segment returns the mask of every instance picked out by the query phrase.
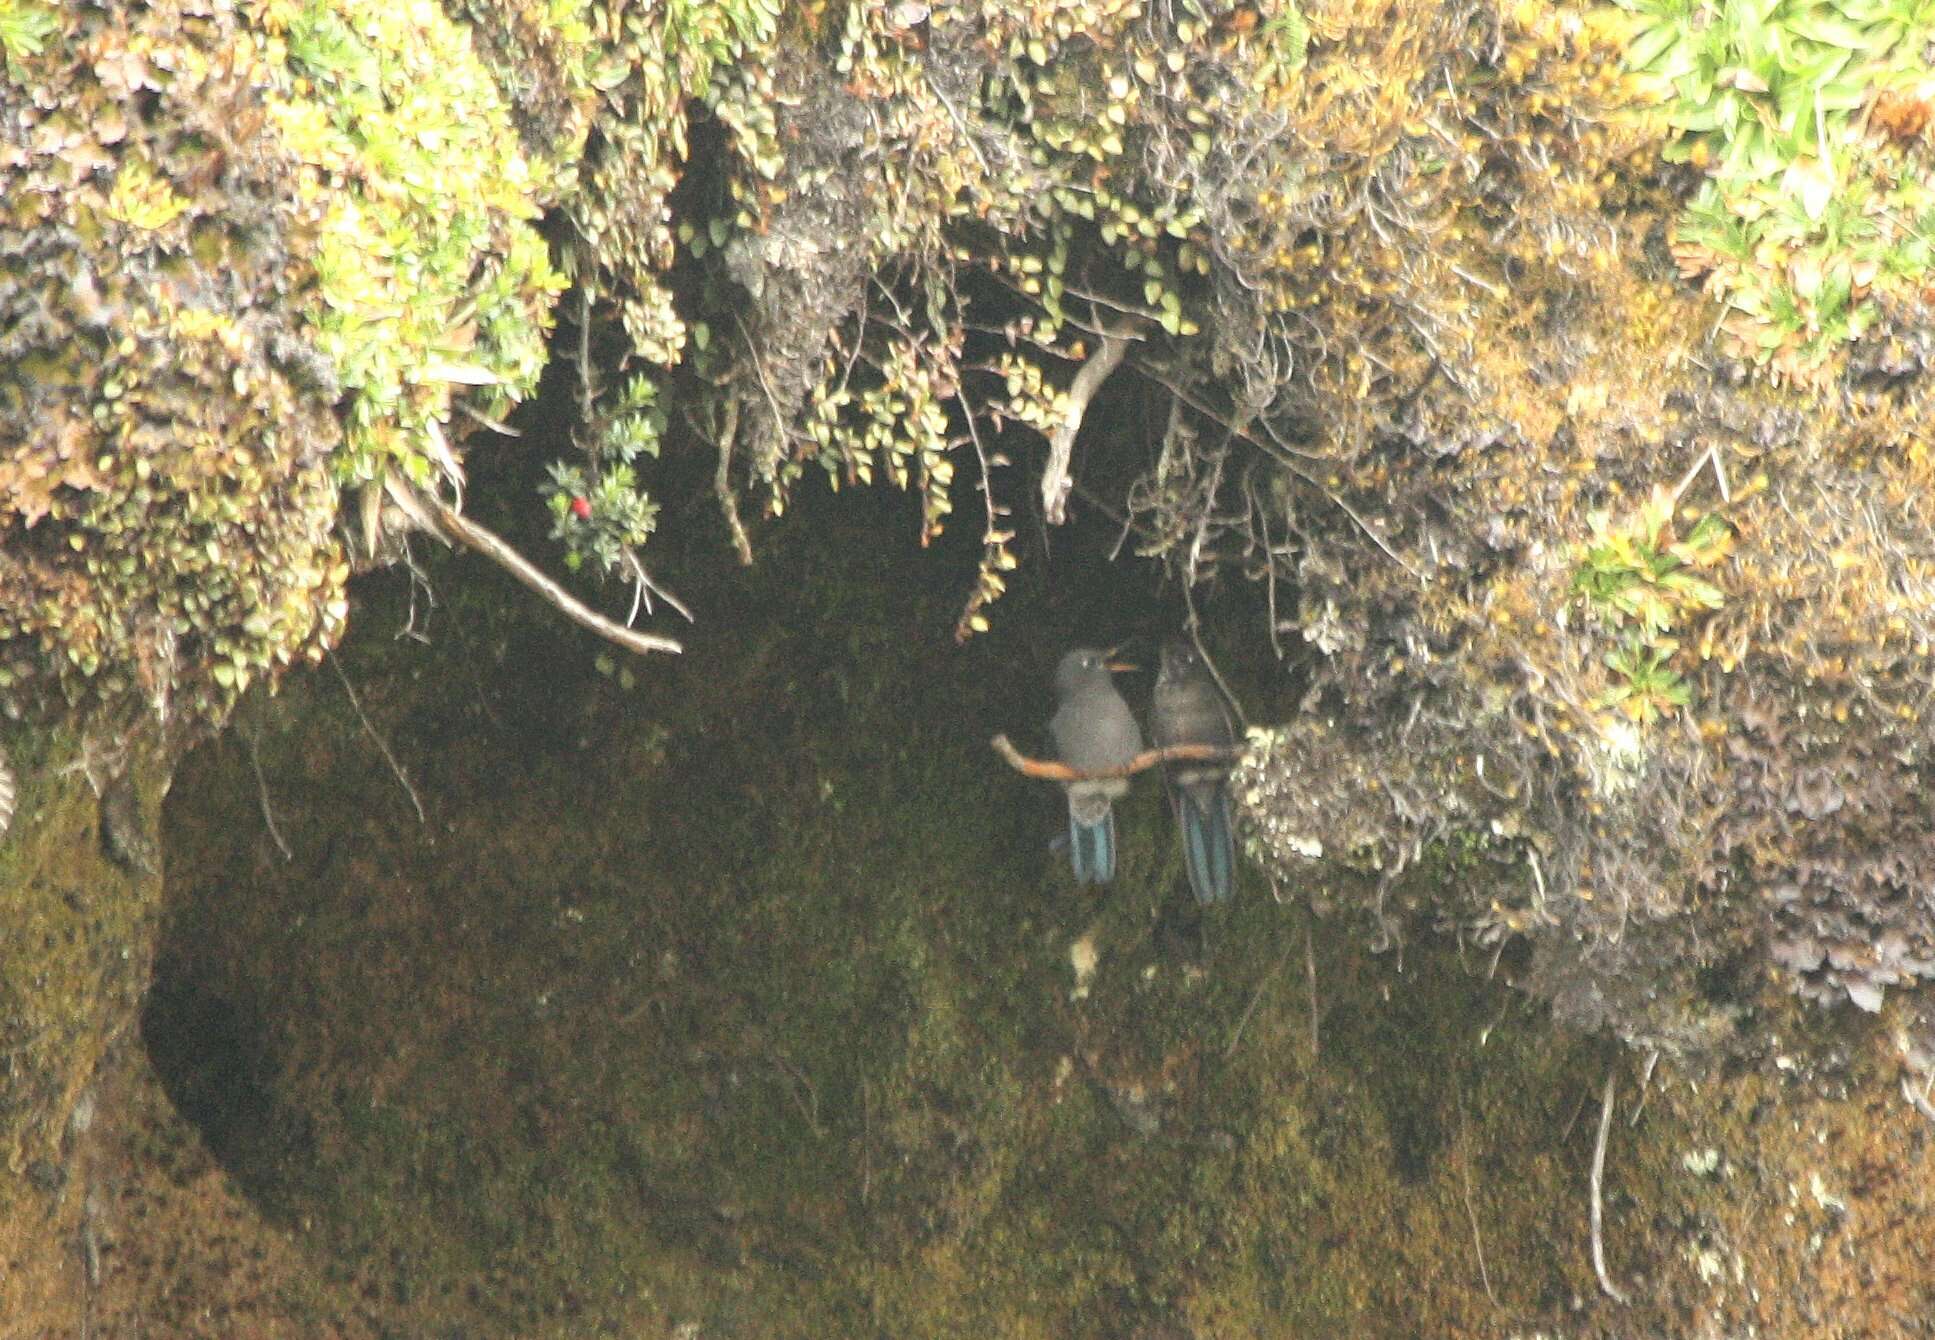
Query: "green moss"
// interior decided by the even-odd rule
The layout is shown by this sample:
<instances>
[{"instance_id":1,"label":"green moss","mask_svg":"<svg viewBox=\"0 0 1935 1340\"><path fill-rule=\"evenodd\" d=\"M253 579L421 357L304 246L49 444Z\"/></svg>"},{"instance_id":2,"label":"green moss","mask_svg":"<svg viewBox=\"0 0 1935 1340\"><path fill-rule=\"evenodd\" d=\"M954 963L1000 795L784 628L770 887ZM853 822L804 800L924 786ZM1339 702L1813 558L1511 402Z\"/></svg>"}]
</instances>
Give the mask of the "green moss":
<instances>
[{"instance_id":1,"label":"green moss","mask_svg":"<svg viewBox=\"0 0 1935 1340\"><path fill-rule=\"evenodd\" d=\"M1929 227L1935 220L1935 198L1927 191L1927 146L1917 142L1926 99L1924 52L1935 27L1935 6L1924 1L1801 3L1796 0L1702 3L1686 0L1618 0L1635 18L1626 64L1656 88L1658 115L1671 130L1665 157L1705 169L1707 178L1674 229L1675 253L1684 272L1706 276L1707 288L1729 309L1727 327L1736 349L1782 376L1824 376L1826 361L1869 328L1887 304L1918 289L1930 268Z\"/></svg>"},{"instance_id":2,"label":"green moss","mask_svg":"<svg viewBox=\"0 0 1935 1340\"><path fill-rule=\"evenodd\" d=\"M23 1324L58 1329L59 1293L41 1298L41 1284L72 1271L72 1244L83 1198L72 1189L70 1116L95 1080L102 1058L125 1031L143 991L160 894L159 874L116 865L103 845L101 805L94 786L109 783L112 769L131 768L136 788L136 821L153 825L161 797L161 769L144 742L113 754L61 733L13 730L5 741L19 785L13 826L0 838L0 917L9 929L0 940L0 1193L0 1251L11 1265L0 1285L0 1304Z\"/></svg>"},{"instance_id":3,"label":"green moss","mask_svg":"<svg viewBox=\"0 0 1935 1340\"><path fill-rule=\"evenodd\" d=\"M439 426L451 416L453 388L484 387L486 411L498 415L532 388L544 363L551 304L564 286L533 223L553 185L527 163L497 86L473 51L466 32L434 5L322 4L272 10L268 25L287 64L269 106L278 134L304 169L292 189L322 206L310 319L352 402L336 473L345 481L375 480L392 463L420 484L457 468Z\"/></svg>"}]
</instances>

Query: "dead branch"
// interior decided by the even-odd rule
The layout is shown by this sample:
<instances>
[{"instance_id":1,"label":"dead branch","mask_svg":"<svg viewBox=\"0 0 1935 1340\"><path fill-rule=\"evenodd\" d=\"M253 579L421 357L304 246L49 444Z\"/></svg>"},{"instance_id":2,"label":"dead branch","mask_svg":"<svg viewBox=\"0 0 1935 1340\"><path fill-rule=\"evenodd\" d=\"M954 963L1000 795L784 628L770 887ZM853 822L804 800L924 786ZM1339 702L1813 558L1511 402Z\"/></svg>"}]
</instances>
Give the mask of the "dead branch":
<instances>
[{"instance_id":1,"label":"dead branch","mask_svg":"<svg viewBox=\"0 0 1935 1340\"><path fill-rule=\"evenodd\" d=\"M1311 1065L1313 1071L1320 1060L1320 1015L1317 970L1314 954L1314 934L1313 930L1314 912L1306 911L1305 959L1310 1041Z\"/></svg>"},{"instance_id":2,"label":"dead branch","mask_svg":"<svg viewBox=\"0 0 1935 1340\"><path fill-rule=\"evenodd\" d=\"M251 731L244 735L248 750L248 756L258 787L258 795L261 812L267 830L285 863L293 861L293 852L281 834L275 820L266 779L259 760L258 742L255 733Z\"/></svg>"},{"instance_id":3,"label":"dead branch","mask_svg":"<svg viewBox=\"0 0 1935 1340\"><path fill-rule=\"evenodd\" d=\"M1463 1184L1463 1199L1472 1232L1481 1282L1488 1298L1494 1306L1498 1306L1498 1300L1491 1283L1478 1219L1473 1201L1470 1168L1470 1135L1468 1122L1461 1090L1456 1090L1460 1125L1460 1140L1459 1161Z\"/></svg>"},{"instance_id":4,"label":"dead branch","mask_svg":"<svg viewBox=\"0 0 1935 1340\"><path fill-rule=\"evenodd\" d=\"M1257 1009L1270 983L1275 980L1287 963L1294 946L1286 946L1283 952L1271 967L1262 975L1248 1004L1234 1029L1223 1056L1226 1061L1232 1057L1239 1043L1244 1030Z\"/></svg>"},{"instance_id":5,"label":"dead branch","mask_svg":"<svg viewBox=\"0 0 1935 1340\"><path fill-rule=\"evenodd\" d=\"M1128 348L1129 338L1125 335L1105 332L1100 335L1100 346L1074 377L1067 394L1067 415L1050 439L1049 459L1042 475L1041 489L1045 518L1050 525L1061 525L1065 519L1073 447L1088 405L1102 384L1121 362Z\"/></svg>"},{"instance_id":6,"label":"dead branch","mask_svg":"<svg viewBox=\"0 0 1935 1340\"><path fill-rule=\"evenodd\" d=\"M427 824L427 816L419 796L400 763L381 734L365 712L353 687L336 656L332 653L328 658L340 681L359 720L379 749L394 775L409 797L420 824ZM273 821L268 815L266 787L263 792L265 819L268 819L272 836L275 832ZM287 847L283 846L285 857L289 855ZM277 844L282 847L281 838L277 836Z\"/></svg>"},{"instance_id":7,"label":"dead branch","mask_svg":"<svg viewBox=\"0 0 1935 1340\"><path fill-rule=\"evenodd\" d=\"M419 491L392 474L386 478L386 488L420 526L449 540L460 541L507 569L515 578L559 609L574 622L631 651L642 653L657 651L680 653L684 649L678 641L658 635L637 632L602 616L578 600L519 553L510 544L431 495Z\"/></svg>"},{"instance_id":8,"label":"dead branch","mask_svg":"<svg viewBox=\"0 0 1935 1340\"><path fill-rule=\"evenodd\" d=\"M1023 755L1004 734L993 737L991 747L1019 772L1034 778L1065 782L1126 778L1167 762L1236 762L1243 756L1240 748L1208 745L1178 745L1144 751L1122 766L1106 770L1081 771L1059 761L1034 759Z\"/></svg>"},{"instance_id":9,"label":"dead branch","mask_svg":"<svg viewBox=\"0 0 1935 1340\"><path fill-rule=\"evenodd\" d=\"M1606 1268L1602 1234L1603 1202L1603 1168L1613 1108L1616 1072L1609 1071L1602 1094L1602 1109L1595 1147L1590 1183L1590 1228L1593 1265L1602 1291L1615 1302L1624 1305L1628 1302L1626 1295L1613 1284Z\"/></svg>"}]
</instances>

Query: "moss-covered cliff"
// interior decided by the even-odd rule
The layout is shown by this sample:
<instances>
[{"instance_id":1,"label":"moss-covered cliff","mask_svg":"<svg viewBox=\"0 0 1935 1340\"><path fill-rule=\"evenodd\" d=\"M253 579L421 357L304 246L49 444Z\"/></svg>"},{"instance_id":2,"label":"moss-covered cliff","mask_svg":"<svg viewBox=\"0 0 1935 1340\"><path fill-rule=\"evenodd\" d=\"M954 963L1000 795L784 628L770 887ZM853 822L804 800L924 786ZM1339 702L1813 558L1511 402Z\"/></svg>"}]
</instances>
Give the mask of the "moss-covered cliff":
<instances>
[{"instance_id":1,"label":"moss-covered cliff","mask_svg":"<svg viewBox=\"0 0 1935 1340\"><path fill-rule=\"evenodd\" d=\"M432 626L429 651L390 639L408 601L401 582L370 588L340 663L376 736L329 670L287 687L276 711L191 759L170 802L171 910L143 1035L166 1084L237 1181L339 1289L329 1324L358 1332L579 1337L677 1331L726 1336L1417 1336L1894 1333L1929 1310L1927 1123L1897 1095L1886 1036L1826 1029L1797 1005L1761 1020L1805 1066L1702 1080L1560 1029L1522 990L1527 956L1435 943L1377 956L1342 918L1310 919L1303 888L1245 872L1236 904L1198 915L1158 788L1146 785L1123 806L1123 873L1103 897L1076 889L1046 842L1064 824L1059 796L1008 771L985 746L994 729L1036 738L1059 640L1164 619L1095 558L1110 538L1090 531L1016 587L1012 618L962 652L947 643L951 554L873 542L893 508L820 499L768 556L781 580L681 565L688 593L709 616L684 659L648 666L629 690L591 667L596 645L468 597ZM1605 1253L1630 1308L1600 1297L1590 1261L1588 1186L1607 1071L1619 1080L1605 1164ZM270 1293L239 1315L258 1325L289 1313ZM865 579L885 559L902 578L885 589ZM384 748L423 801L422 823Z\"/></svg>"},{"instance_id":2,"label":"moss-covered cliff","mask_svg":"<svg viewBox=\"0 0 1935 1340\"><path fill-rule=\"evenodd\" d=\"M918 661L902 714L946 768L883 773L916 795L952 795L993 706L940 726L937 686L967 664L992 696L1006 590L1068 515L1105 515L1196 612L1241 585L1254 608L1218 615L1214 640L1262 710L1241 785L1250 850L1274 888L1314 894L1331 969L1370 949L1491 954L1575 1036L1603 1032L1740 1085L1673 1114L1715 1124L1738 1093L1931 1074L1935 853L1923 807L1931 635L1926 549L1934 217L1928 0L1629 0L1610 8L1472 3L896 5L249 2L70 5L0 0L0 689L20 804L3 844L10 1222L54 1225L13 1240L16 1280L52 1279L94 1231L65 1187L76 1094L119 1084L131 1113L163 1111L139 1059L111 1062L145 978L155 883L139 834L183 749L224 723L241 694L341 640L353 568L422 563L426 530L515 558L456 516L486 511L533 550L663 608L644 546L664 518L752 557L762 524L815 484L891 483L919 496L906 530L945 547L970 496L969 548L923 576L955 597L897 612L971 640L966 662ZM732 876L766 919L707 921L705 974L675 955L647 1015L722 1038L658 1062L676 1081L638 1121L664 1166L615 1140L603 1165L669 1196L639 1212L687 1228L607 1275L756 1257L827 1289L792 1295L757 1266L724 1275L805 1320L958 1315L1011 1330L1225 1325L1288 1269L1313 1327L1374 1293L1253 1225L1217 1219L1229 1187L1314 1185L1322 1170L1298 1141L1179 1144L1156 1176L1186 1208L1143 1203L1089 1121L1032 1100L1075 1092L1156 1142L1228 1079L1256 1130L1326 1104L1397 1131L1423 1097L1365 1102L1268 1052L1278 1090L1189 1049L1180 1020L1230 1016L1287 928L1257 902L1213 966L1144 961L1143 924L1113 903L1099 933L1135 971L1042 1020L1017 1005L1077 930L1049 925L984 996L966 964L1016 909L977 887L964 849L929 902L790 901L840 870L837 848ZM722 705L726 691L791 698L743 621L800 618L786 602L701 623L694 681L722 706L659 719L665 741L735 725L818 752L821 727ZM415 1187L374 1130L334 1128L333 1097L249 1071L273 1111L318 1123L289 1159ZM714 814L811 805L819 778L650 757L667 808L721 784ZM820 946L831 986L791 1045L773 1041L790 964L760 959L767 924ZM410 1279L486 1269L463 1254L514 1229L484 1204L437 1264L387 1277L365 1320L417 1306ZM808 1150L856 1119L823 1091L859 1079L859 1216ZM757 1231L709 1170L741 1157L792 1177ZM869 1017L905 1044L819 1068L796 1059ZM1039 1206L1140 1207L1051 1250ZM400 1008L356 967L313 986L385 1004L344 1028L382 1033ZM1889 1186L1905 1165L1907 1109L1861 1129ZM687 846L655 897L723 898ZM1804 1186L1803 1149L1759 1129L1770 1184ZM332 888L390 878L340 844L313 874ZM805 1124L730 1115L751 1072ZM396 1240L323 1207L338 1260ZM332 1192L275 1181L240 1147L254 1195L314 1207ZM412 887L394 901L399 936L453 934ZM515 1144L506 1196L574 1175L531 1154ZM640 851L595 846L584 916ZM478 469L521 426L549 469ZM480 1287L479 1314L535 1326L536 1304ZM711 1285L666 1277L679 1307L726 1317ZM548 539L491 486L543 495ZM186 982L242 988L179 942ZM1080 1169L1040 1198L1021 1179L1036 1163ZM553 354L556 398L511 426ZM947 911L970 929L936 947L916 922ZM1655 1240L1657 1299L1689 1299ZM358 935L392 900L323 917ZM289 1035L235 1039L242 1056L284 1056ZM881 878L902 899L927 878L914 862ZM771 836L762 817L730 839L739 860ZM1752 1318L1724 1289L1714 1326ZM552 1096L518 1109L543 1136ZM1507 1120L1479 1085L1473 1119ZM366 1039L320 1070L362 1065ZM741 955L773 974L736 984Z\"/></svg>"}]
</instances>

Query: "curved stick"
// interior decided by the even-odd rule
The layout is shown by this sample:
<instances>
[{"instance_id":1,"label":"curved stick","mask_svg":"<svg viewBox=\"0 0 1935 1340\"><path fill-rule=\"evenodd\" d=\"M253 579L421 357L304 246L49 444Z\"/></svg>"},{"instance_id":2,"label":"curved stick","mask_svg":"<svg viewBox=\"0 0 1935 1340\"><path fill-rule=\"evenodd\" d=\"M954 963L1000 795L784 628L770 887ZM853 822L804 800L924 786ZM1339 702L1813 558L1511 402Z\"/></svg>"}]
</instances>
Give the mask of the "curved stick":
<instances>
[{"instance_id":1,"label":"curved stick","mask_svg":"<svg viewBox=\"0 0 1935 1340\"><path fill-rule=\"evenodd\" d=\"M1129 777L1166 762L1237 762L1244 752L1237 748L1211 745L1178 745L1143 751L1125 765L1110 769L1081 771L1059 761L1033 759L1022 754L1002 733L991 740L991 747L1018 771L1030 777L1061 782L1072 782Z\"/></svg>"},{"instance_id":2,"label":"curved stick","mask_svg":"<svg viewBox=\"0 0 1935 1340\"><path fill-rule=\"evenodd\" d=\"M412 487L391 474L385 478L386 491L420 527L449 540L460 541L508 570L515 578L563 612L572 621L633 652L682 652L680 642L657 634L642 633L619 624L590 609L494 533L467 518L431 494Z\"/></svg>"}]
</instances>

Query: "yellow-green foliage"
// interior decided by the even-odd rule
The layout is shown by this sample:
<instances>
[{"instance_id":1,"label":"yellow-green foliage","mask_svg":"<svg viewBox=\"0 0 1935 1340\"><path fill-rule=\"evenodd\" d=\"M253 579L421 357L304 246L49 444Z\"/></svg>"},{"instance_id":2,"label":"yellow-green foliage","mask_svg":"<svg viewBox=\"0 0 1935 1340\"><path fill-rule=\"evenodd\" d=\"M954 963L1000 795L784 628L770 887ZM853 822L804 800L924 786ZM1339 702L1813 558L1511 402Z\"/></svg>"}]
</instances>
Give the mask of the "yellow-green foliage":
<instances>
[{"instance_id":1,"label":"yellow-green foliage","mask_svg":"<svg viewBox=\"0 0 1935 1340\"><path fill-rule=\"evenodd\" d=\"M337 503L326 460L340 439L330 408L336 385L285 299L307 286L314 213L282 192L296 167L265 132L261 108L277 77L232 6L159 6L136 10L66 7L39 52L16 57L0 87L7 127L0 144L0 419L16 434L0 468L0 689L15 708L55 693L73 703L142 696L160 716L209 717L252 677L331 640L342 628L344 564L330 535Z\"/></svg>"},{"instance_id":2,"label":"yellow-green foliage","mask_svg":"<svg viewBox=\"0 0 1935 1340\"><path fill-rule=\"evenodd\" d=\"M38 53L57 26L56 17L51 9L45 6L20 0L0 0L0 57L10 71L14 59Z\"/></svg>"},{"instance_id":3,"label":"yellow-green foliage","mask_svg":"<svg viewBox=\"0 0 1935 1340\"><path fill-rule=\"evenodd\" d=\"M15 5L0 13L8 62L0 153L0 416L24 438L0 463L1 684L14 704L51 689L73 702L140 694L160 713L211 718L252 678L329 644L341 632L347 569L336 534L339 481L376 478L393 465L419 481L460 468L445 431L456 393L474 393L494 412L535 384L559 278L533 222L557 172L548 158L528 167L501 96L460 28L434 3L225 3L57 11Z\"/></svg>"},{"instance_id":4,"label":"yellow-green foliage","mask_svg":"<svg viewBox=\"0 0 1935 1340\"><path fill-rule=\"evenodd\" d=\"M1737 350L1783 375L1821 375L1828 356L1869 328L1887 299L1915 293L1935 266L1935 195L1927 184L1935 162L1922 131L1935 90L1926 56L1935 31L1935 4L1919 0L1618 0L1635 19L1626 64L1645 78L1658 100L1657 114L1672 131L1665 156L1700 167L1708 177L1673 230L1674 251L1685 274L1700 277L1730 311L1725 326Z\"/></svg>"},{"instance_id":5,"label":"yellow-green foliage","mask_svg":"<svg viewBox=\"0 0 1935 1340\"><path fill-rule=\"evenodd\" d=\"M1722 562L1730 550L1731 533L1721 516L1710 512L1693 520L1684 539L1673 538L1676 493L1660 486L1627 525L1614 526L1606 512L1594 512L1588 519L1593 538L1579 552L1573 586L1593 612L1609 620L1622 635L1619 647L1605 655L1606 665L1616 672L1616 681L1596 702L1601 706L1618 706L1641 724L1690 702L1690 691L1681 675L1668 664L1681 645L1675 634L1701 612L1717 609L1724 601L1720 590L1695 572Z\"/></svg>"},{"instance_id":6,"label":"yellow-green foliage","mask_svg":"<svg viewBox=\"0 0 1935 1340\"><path fill-rule=\"evenodd\" d=\"M534 176L507 118L501 95L461 29L429 0L311 0L265 5L266 57L278 74L268 108L275 131L304 168L289 186L300 201L316 203L323 213L314 264L317 302L307 313L351 400L338 477L370 480L394 460L421 483L456 464L442 441L454 387L485 387L494 414L533 387L545 361L544 339L553 300L564 284L533 224L549 182Z\"/></svg>"},{"instance_id":7,"label":"yellow-green foliage","mask_svg":"<svg viewBox=\"0 0 1935 1340\"><path fill-rule=\"evenodd\" d=\"M687 149L688 101L706 96L723 67L771 48L779 14L778 0L732 0L728 3L675 0L651 7L591 6L592 35L601 55L589 78L604 93L609 108L598 124L605 146L587 166L582 194L569 208L587 254L573 258L576 264L612 275L623 292L622 317L637 352L663 365L676 362L685 346L686 329L661 278L673 262L673 237L666 200L680 178Z\"/></svg>"}]
</instances>

